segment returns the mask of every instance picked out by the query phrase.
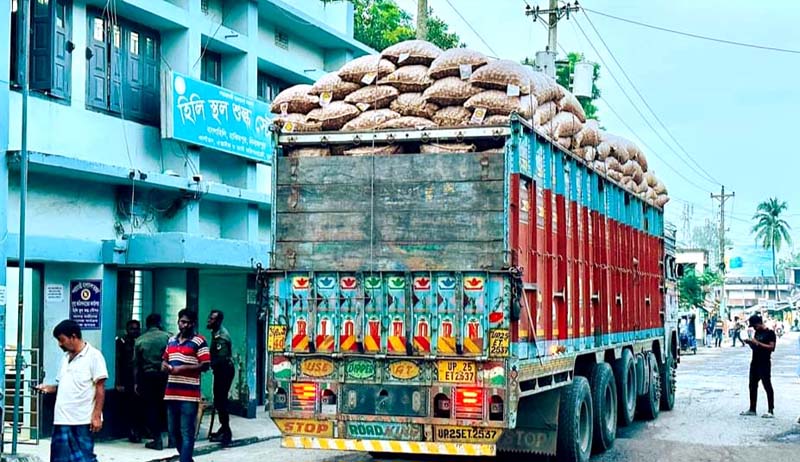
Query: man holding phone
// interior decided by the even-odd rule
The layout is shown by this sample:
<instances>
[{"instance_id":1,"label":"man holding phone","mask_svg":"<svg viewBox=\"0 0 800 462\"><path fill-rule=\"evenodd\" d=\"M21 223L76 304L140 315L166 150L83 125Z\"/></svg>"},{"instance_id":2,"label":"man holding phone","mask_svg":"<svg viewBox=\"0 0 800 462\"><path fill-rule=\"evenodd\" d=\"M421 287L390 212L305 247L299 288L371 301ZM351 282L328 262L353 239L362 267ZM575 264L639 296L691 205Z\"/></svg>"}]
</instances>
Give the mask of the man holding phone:
<instances>
[{"instance_id":1,"label":"man holding phone","mask_svg":"<svg viewBox=\"0 0 800 462\"><path fill-rule=\"evenodd\" d=\"M40 385L35 388L41 393L57 393L54 414L54 423L51 445L50 462L96 462L93 433L99 432L103 425L102 413L105 394L105 384L108 374L105 360L101 352L82 339L81 327L74 321L64 320L54 328L53 335L57 340L60 348L65 352L56 381L56 385Z\"/></svg>"},{"instance_id":2,"label":"man holding phone","mask_svg":"<svg viewBox=\"0 0 800 462\"><path fill-rule=\"evenodd\" d=\"M749 376L750 408L740 414L746 416L755 416L757 407L758 384L761 380L767 395L768 403L768 412L762 415L763 418L774 418L774 393L771 381L771 353L775 350L776 340L775 332L764 325L763 320L760 315L754 315L749 318L749 325L755 329L753 339L743 340L752 348L752 357Z\"/></svg>"}]
</instances>

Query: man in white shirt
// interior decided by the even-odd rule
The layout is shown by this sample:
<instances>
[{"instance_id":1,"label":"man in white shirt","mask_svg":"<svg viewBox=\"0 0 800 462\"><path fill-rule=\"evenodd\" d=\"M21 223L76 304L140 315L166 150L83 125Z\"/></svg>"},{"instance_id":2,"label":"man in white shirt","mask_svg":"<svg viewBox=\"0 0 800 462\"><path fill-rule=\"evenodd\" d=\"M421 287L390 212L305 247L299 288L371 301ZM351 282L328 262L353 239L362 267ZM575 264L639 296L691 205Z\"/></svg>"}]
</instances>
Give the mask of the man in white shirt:
<instances>
[{"instance_id":1,"label":"man in white shirt","mask_svg":"<svg viewBox=\"0 0 800 462\"><path fill-rule=\"evenodd\" d=\"M102 429L102 414L105 392L104 387L108 374L105 360L100 352L83 339L79 325L72 320L64 320L54 328L53 335L58 341L60 348L66 353L62 361L55 385L40 385L36 388L43 393L57 393L54 414L54 424L51 445L50 462L96 462L93 435Z\"/></svg>"}]
</instances>

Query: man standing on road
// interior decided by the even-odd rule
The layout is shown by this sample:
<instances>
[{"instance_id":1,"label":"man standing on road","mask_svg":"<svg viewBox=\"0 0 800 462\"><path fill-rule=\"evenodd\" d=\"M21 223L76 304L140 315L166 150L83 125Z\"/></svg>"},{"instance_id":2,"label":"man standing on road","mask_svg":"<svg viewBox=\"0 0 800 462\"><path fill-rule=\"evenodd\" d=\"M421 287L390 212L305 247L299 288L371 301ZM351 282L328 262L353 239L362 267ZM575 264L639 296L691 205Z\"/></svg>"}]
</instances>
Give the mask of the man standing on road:
<instances>
[{"instance_id":1,"label":"man standing on road","mask_svg":"<svg viewBox=\"0 0 800 462\"><path fill-rule=\"evenodd\" d=\"M211 354L211 366L214 378L213 389L214 408L219 417L220 430L211 435L211 441L220 442L224 447L230 444L232 437L228 404L228 396L234 375L235 370L232 357L232 348L230 334L222 324L224 319L224 313L219 310L211 310L207 322L207 328L212 331Z\"/></svg>"},{"instance_id":2,"label":"man standing on road","mask_svg":"<svg viewBox=\"0 0 800 462\"><path fill-rule=\"evenodd\" d=\"M168 373L167 384L164 399L167 403L168 421L169 431L178 450L180 462L192 462L195 441L198 406L201 400L200 375L208 369L210 360L209 348L204 338L194 332L197 321L197 313L184 308L178 314L178 324L179 334L169 339L162 363L162 370Z\"/></svg>"},{"instance_id":3,"label":"man standing on road","mask_svg":"<svg viewBox=\"0 0 800 462\"><path fill-rule=\"evenodd\" d=\"M146 423L153 440L144 446L150 449L161 450L163 446L162 434L165 428L166 412L164 401L164 395L168 376L160 369L166 347L171 335L161 329L161 315L153 313L146 317L146 325L147 331L136 340L134 350L134 377L136 394L140 396L146 415Z\"/></svg>"},{"instance_id":4,"label":"man standing on road","mask_svg":"<svg viewBox=\"0 0 800 462\"><path fill-rule=\"evenodd\" d=\"M135 443L141 442L141 436L143 428L143 412L137 395L134 389L134 343L141 333L141 326L138 320L132 319L126 322L126 335L116 338L116 390L120 395L120 407L123 415L127 416L126 420L129 441Z\"/></svg>"},{"instance_id":5,"label":"man standing on road","mask_svg":"<svg viewBox=\"0 0 800 462\"><path fill-rule=\"evenodd\" d=\"M65 353L56 379L57 385L40 385L35 388L42 393L56 393L50 458L50 462L96 462L93 433L99 432L103 425L102 413L105 395L105 384L108 374L106 363L102 353L83 340L79 325L71 320L64 320L54 328L53 335L58 341L59 346Z\"/></svg>"},{"instance_id":6,"label":"man standing on road","mask_svg":"<svg viewBox=\"0 0 800 462\"><path fill-rule=\"evenodd\" d=\"M724 326L724 322L721 317L717 317L715 322L714 331L715 347L721 347L722 345Z\"/></svg>"},{"instance_id":7,"label":"man standing on road","mask_svg":"<svg viewBox=\"0 0 800 462\"><path fill-rule=\"evenodd\" d=\"M741 336L741 332L744 327L742 322L740 321L739 317L735 317L734 322L732 340L733 344L731 345L735 348L737 339L738 339L742 347L744 347L745 343Z\"/></svg>"},{"instance_id":8,"label":"man standing on road","mask_svg":"<svg viewBox=\"0 0 800 462\"><path fill-rule=\"evenodd\" d=\"M749 325L755 329L754 338L746 341L753 351L749 374L750 408L746 411L742 412L741 415L750 416L755 416L757 407L758 382L761 381L767 394L768 404L768 412L762 415L763 418L774 418L774 393L771 381L771 353L775 350L776 340L775 333L764 325L762 318L758 315L754 315L749 318Z\"/></svg>"}]
</instances>

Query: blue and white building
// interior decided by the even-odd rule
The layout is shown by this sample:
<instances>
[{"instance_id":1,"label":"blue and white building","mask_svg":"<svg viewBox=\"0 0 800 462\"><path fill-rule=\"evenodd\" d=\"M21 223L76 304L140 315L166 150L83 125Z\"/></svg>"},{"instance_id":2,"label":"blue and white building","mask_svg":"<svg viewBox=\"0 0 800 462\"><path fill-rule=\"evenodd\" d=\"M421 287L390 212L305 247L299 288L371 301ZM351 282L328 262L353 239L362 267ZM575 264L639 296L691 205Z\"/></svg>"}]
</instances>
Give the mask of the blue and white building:
<instances>
[{"instance_id":1,"label":"blue and white building","mask_svg":"<svg viewBox=\"0 0 800 462\"><path fill-rule=\"evenodd\" d=\"M127 319L142 319L152 312L162 313L167 330L175 331L177 310L187 307L199 311L201 333L207 334L204 321L211 308L225 311L225 323L234 338L238 372L231 391L240 413L252 417L263 398L263 328L257 320L252 269L256 262L267 262L271 228L270 165L264 134L255 119L278 91L290 85L310 82L348 60L372 51L353 39L353 7L347 1L324 5L319 0L31 0L30 98L28 119L29 179L27 218L27 253L23 348L39 350L38 364L49 383L55 378L62 353L50 335L55 324L68 317L80 318L85 327L85 338L105 354L112 377L106 385L113 390L115 337L121 333ZM5 345L16 349L16 311L19 247L19 177L22 98L19 87L22 0L0 0L0 24L8 24L0 38L0 149L7 154L0 164L0 261L0 295L6 311ZM253 138L233 136L246 118ZM187 130L185 115L191 115L193 130ZM222 114L221 96L228 102ZM210 377L204 387L210 395Z\"/></svg>"}]
</instances>

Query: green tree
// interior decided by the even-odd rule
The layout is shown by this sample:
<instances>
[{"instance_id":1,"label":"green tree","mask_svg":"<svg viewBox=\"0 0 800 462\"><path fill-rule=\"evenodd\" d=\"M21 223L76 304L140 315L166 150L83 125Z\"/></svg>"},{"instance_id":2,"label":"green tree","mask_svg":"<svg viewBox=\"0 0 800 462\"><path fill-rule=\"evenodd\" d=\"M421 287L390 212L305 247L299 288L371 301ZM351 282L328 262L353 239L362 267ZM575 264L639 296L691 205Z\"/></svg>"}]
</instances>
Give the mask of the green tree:
<instances>
[{"instance_id":1,"label":"green tree","mask_svg":"<svg viewBox=\"0 0 800 462\"><path fill-rule=\"evenodd\" d=\"M751 232L755 234L756 241L765 249L771 250L772 254L773 270L775 279L776 297L779 301L777 265L776 255L780 250L783 243L791 245L792 241L789 232L791 228L787 221L782 218L788 207L786 201L780 201L776 198L771 198L766 201L761 202L757 207L756 212L753 217L755 223Z\"/></svg>"},{"instance_id":2,"label":"green tree","mask_svg":"<svg viewBox=\"0 0 800 462\"><path fill-rule=\"evenodd\" d=\"M354 6L354 38L376 50L380 51L396 43L415 38L416 28L410 14L404 10L393 0L319 0L326 4L339 1L350 1ZM449 26L441 19L433 15L434 10L430 9L427 23L428 29L427 40L444 49L452 48L460 45L460 37L455 33L449 31Z\"/></svg>"},{"instance_id":3,"label":"green tree","mask_svg":"<svg viewBox=\"0 0 800 462\"><path fill-rule=\"evenodd\" d=\"M582 53L570 52L567 57L567 61L557 63L556 72L557 82L566 88L570 89L576 63L584 60L584 56ZM582 105L588 119L594 119L599 120L598 113L598 109L594 103L601 95L600 90L597 85L597 81L600 75L600 64L594 63L593 71L592 88L591 97L577 96L578 99Z\"/></svg>"},{"instance_id":4,"label":"green tree","mask_svg":"<svg viewBox=\"0 0 800 462\"><path fill-rule=\"evenodd\" d=\"M693 268L689 268L678 281L679 301L679 307L684 310L688 310L695 307L702 307L708 294L713 287L722 284L722 278L718 272L707 270L699 276Z\"/></svg>"}]
</instances>

